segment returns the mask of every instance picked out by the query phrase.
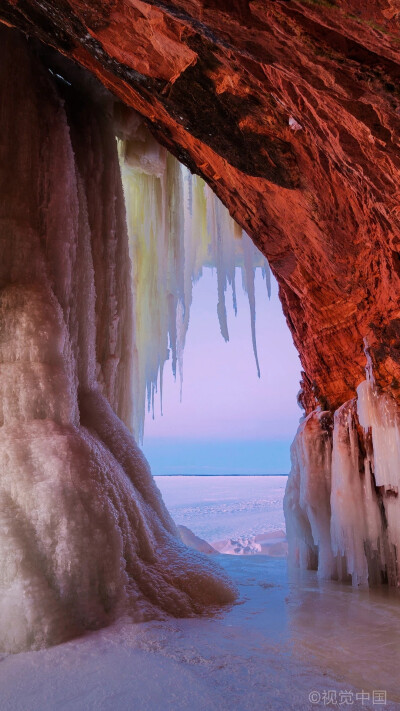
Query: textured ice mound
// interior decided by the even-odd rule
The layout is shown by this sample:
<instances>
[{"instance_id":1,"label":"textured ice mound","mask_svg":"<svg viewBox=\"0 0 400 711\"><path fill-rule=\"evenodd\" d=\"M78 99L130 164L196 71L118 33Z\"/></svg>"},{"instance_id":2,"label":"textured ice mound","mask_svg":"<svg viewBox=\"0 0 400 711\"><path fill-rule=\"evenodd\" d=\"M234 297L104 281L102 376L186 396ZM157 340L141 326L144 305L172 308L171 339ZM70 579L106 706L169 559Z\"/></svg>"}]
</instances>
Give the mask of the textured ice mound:
<instances>
[{"instance_id":1,"label":"textured ice mound","mask_svg":"<svg viewBox=\"0 0 400 711\"><path fill-rule=\"evenodd\" d=\"M143 456L126 425L132 421L133 312L130 263L120 171L110 111L94 110L71 93L61 100L49 74L28 51L25 41L5 28L0 33L0 90L7 98L0 113L0 132L4 139L0 147L0 393L0 650L12 652L54 644L86 630L105 625L122 613L139 620L167 614L189 616L234 599L236 590L221 569L210 559L182 544Z\"/></svg>"},{"instance_id":2,"label":"textured ice mound","mask_svg":"<svg viewBox=\"0 0 400 711\"><path fill-rule=\"evenodd\" d=\"M0 547L0 596L1 644L2 650L17 651L56 643L87 628L94 628L107 624L119 614L130 612L136 621L166 613L186 616L201 612L206 606L233 600L233 590L229 582L211 561L183 545L176 537L143 457L128 432L115 416L101 395L92 394L88 397L96 406L109 447L100 439L96 431L46 420L2 428L0 435L1 506Z\"/></svg>"},{"instance_id":3,"label":"textured ice mound","mask_svg":"<svg viewBox=\"0 0 400 711\"><path fill-rule=\"evenodd\" d=\"M223 554L234 555L265 555L273 557L286 557L287 553L287 546L286 535L284 531L280 530L276 531L271 531L255 535L247 536L239 536L225 540L212 543L217 551Z\"/></svg>"}]
</instances>

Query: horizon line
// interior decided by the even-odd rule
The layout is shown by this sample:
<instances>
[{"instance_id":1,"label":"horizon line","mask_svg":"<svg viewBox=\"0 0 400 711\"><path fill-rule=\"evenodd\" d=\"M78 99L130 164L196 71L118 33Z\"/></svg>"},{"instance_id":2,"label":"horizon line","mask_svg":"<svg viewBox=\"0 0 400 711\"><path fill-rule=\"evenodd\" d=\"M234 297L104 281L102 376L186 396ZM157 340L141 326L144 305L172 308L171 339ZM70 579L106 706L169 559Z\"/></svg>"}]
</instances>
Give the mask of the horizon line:
<instances>
[{"instance_id":1,"label":"horizon line","mask_svg":"<svg viewBox=\"0 0 400 711\"><path fill-rule=\"evenodd\" d=\"M283 476L287 477L290 475L287 473L277 473L255 474L194 474L180 474L153 474L153 477L157 476L168 477L176 476L183 477L229 477L227 476L236 477L264 477Z\"/></svg>"}]
</instances>

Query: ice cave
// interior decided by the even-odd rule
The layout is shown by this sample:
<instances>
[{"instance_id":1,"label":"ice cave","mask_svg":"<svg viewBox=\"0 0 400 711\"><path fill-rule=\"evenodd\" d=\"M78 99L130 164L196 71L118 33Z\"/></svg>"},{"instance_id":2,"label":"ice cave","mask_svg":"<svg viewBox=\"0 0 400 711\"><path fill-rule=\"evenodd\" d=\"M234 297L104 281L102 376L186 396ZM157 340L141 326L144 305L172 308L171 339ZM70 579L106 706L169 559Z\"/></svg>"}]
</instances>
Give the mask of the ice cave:
<instances>
[{"instance_id":1,"label":"ice cave","mask_svg":"<svg viewBox=\"0 0 400 711\"><path fill-rule=\"evenodd\" d=\"M355 0L195 1L112 0L107 2L4 0L0 11L0 687L6 709L212 709L292 709L326 705L323 676L338 705L351 693L354 708L375 708L378 703L400 709L396 665L400 660L400 496L400 282L399 161L400 95L399 9L393 0L361 4ZM248 302L254 368L259 372L256 332L255 271L263 275L266 299L274 275L287 325L301 361L300 424L291 448L291 467L284 498L289 576L284 562L236 562L186 545L160 494L141 448L145 417L162 391L166 363L181 384L194 284L209 265L217 271L216 309L221 337L228 341L227 289L235 311L237 288L243 288ZM325 657L315 630L320 626L331 636L345 620L350 628ZM85 694L85 676L109 674L110 696L99 681L94 697ZM55 679L45 705L35 678L35 666ZM79 694L68 697L68 670L73 669ZM239 668L235 683L224 671L234 659ZM365 692L370 666L376 671L376 686ZM139 698L130 678L144 678ZM320 660L314 670L305 658L309 652ZM252 615L263 621L262 640ZM374 639L381 658L374 668ZM98 661L106 648L112 662ZM256 598L244 590L258 584ZM9 675L2 691L1 668Z\"/></svg>"}]
</instances>

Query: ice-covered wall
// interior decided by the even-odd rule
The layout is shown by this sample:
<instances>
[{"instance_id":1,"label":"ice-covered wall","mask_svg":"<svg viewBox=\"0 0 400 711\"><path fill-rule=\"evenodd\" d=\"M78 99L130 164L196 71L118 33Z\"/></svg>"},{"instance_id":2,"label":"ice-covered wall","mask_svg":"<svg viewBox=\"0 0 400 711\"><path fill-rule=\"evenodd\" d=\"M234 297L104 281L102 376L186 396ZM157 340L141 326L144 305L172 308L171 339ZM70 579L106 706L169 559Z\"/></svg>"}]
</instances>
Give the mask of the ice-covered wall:
<instances>
[{"instance_id":1,"label":"ice-covered wall","mask_svg":"<svg viewBox=\"0 0 400 711\"><path fill-rule=\"evenodd\" d=\"M170 358L174 376L178 371L182 387L184 346L189 323L193 284L199 279L204 267L216 267L217 279L216 303L221 335L225 340L229 340L227 320L226 290L231 287L233 308L236 313L236 268L241 268L243 289L247 293L250 311L250 329L256 365L259 374L255 329L256 309L254 287L255 268L260 268L270 290L270 276L268 262L251 240L234 221L226 208L200 177L194 175L154 140L138 114L132 112L118 122L116 129L125 140L120 141L119 150L127 212L130 252L133 269L134 320L134 402L133 429L137 438L142 439L146 405L151 409L157 387L162 390L163 370L166 360Z\"/></svg>"},{"instance_id":2,"label":"ice-covered wall","mask_svg":"<svg viewBox=\"0 0 400 711\"><path fill-rule=\"evenodd\" d=\"M284 504L291 562L305 569L317 569L322 577L343 580L350 580L355 587L385 583L400 586L400 502L399 498L400 446L400 411L392 397L378 390L371 377L358 385L356 398L343 404L332 416L329 412L314 411L301 423L292 447L292 469L288 481Z\"/></svg>"},{"instance_id":3,"label":"ice-covered wall","mask_svg":"<svg viewBox=\"0 0 400 711\"><path fill-rule=\"evenodd\" d=\"M148 465L125 424L131 421L132 378L131 363L133 313L129 251L117 150L112 124L106 113L92 107L63 82L63 92L18 34L3 28L0 39L0 253L0 650L15 651L53 644L86 629L104 625L123 612L139 620L163 614L189 615L201 612L205 607L234 600L235 590L215 563L180 544L174 525L153 482Z\"/></svg>"}]
</instances>

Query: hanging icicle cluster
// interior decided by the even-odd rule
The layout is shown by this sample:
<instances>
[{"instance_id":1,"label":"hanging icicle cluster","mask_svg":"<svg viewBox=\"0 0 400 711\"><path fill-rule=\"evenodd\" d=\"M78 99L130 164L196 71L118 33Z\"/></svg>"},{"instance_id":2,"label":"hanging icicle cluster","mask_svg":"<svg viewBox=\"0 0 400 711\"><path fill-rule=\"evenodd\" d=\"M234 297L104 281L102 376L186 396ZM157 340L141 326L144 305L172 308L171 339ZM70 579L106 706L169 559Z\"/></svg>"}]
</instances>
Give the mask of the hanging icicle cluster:
<instances>
[{"instance_id":1,"label":"hanging icicle cluster","mask_svg":"<svg viewBox=\"0 0 400 711\"><path fill-rule=\"evenodd\" d=\"M334 413L316 410L308 415L301 423L291 449L292 467L285 494L284 506L289 547L289 560L303 569L317 569L320 577L352 582L355 587L387 583L396 587L400 587L400 410L394 399L376 386L371 372L367 368L367 379L358 385L356 398L346 402Z\"/></svg>"},{"instance_id":2,"label":"hanging icicle cluster","mask_svg":"<svg viewBox=\"0 0 400 711\"><path fill-rule=\"evenodd\" d=\"M260 375L255 334L255 291L254 286L255 268L260 267L270 295L270 273L267 261L232 218L228 211L202 179L194 175L154 140L145 127L138 123L128 140L119 140L119 151L126 206L131 260L133 268L133 291L135 310L134 387L135 399L133 428L137 439L142 440L146 405L154 409L154 396L159 385L162 400L163 367L166 361L171 359L173 373L179 375L182 388L183 368L183 353L189 322L193 285L201 276L203 267L215 267L217 271L217 312L222 336L227 342L229 338L225 297L228 285L232 292L233 310L237 312L235 274L237 266L241 269L243 289L248 295L251 320L251 334L257 370Z\"/></svg>"}]
</instances>

